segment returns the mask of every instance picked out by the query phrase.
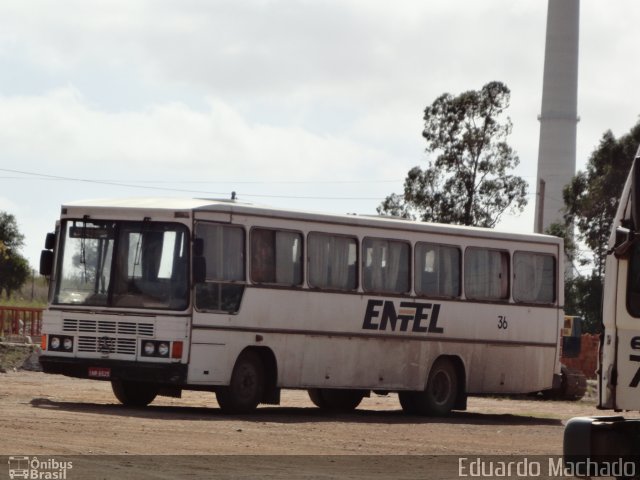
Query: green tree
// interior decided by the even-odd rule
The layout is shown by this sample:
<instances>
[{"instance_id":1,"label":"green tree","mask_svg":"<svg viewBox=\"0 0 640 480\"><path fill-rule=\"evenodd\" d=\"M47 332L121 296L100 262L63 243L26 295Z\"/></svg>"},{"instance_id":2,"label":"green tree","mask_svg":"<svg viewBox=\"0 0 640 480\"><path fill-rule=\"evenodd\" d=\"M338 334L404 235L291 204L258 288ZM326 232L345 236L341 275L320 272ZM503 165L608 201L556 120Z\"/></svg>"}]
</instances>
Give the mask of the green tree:
<instances>
[{"instance_id":1,"label":"green tree","mask_svg":"<svg viewBox=\"0 0 640 480\"><path fill-rule=\"evenodd\" d=\"M24 235L20 234L15 216L6 212L0 212L0 240L6 249L15 250L21 248L24 244Z\"/></svg>"},{"instance_id":2,"label":"green tree","mask_svg":"<svg viewBox=\"0 0 640 480\"><path fill-rule=\"evenodd\" d=\"M425 129L422 133L427 142L426 152L436 154L435 160L430 160L426 169L416 166L409 171L404 183L404 195L393 194L387 197L377 209L379 213L445 223L493 227L506 211L522 211L526 203L526 182L521 178L508 173L519 164L518 157L506 141L512 127L511 120L503 115L509 105L510 91L503 83L494 81L483 86L479 91L471 90L456 96L446 93L437 98L424 112Z\"/></svg>"},{"instance_id":3,"label":"green tree","mask_svg":"<svg viewBox=\"0 0 640 480\"><path fill-rule=\"evenodd\" d=\"M0 293L3 289L7 299L10 299L13 292L19 290L25 283L29 277L31 272L28 261L21 255L15 252L11 252L11 253L0 258Z\"/></svg>"},{"instance_id":4,"label":"green tree","mask_svg":"<svg viewBox=\"0 0 640 480\"><path fill-rule=\"evenodd\" d=\"M8 299L12 292L19 289L26 281L29 276L30 270L28 262L19 252L24 243L24 236L20 233L15 217L11 214L4 212L0 212L0 293L4 290Z\"/></svg>"},{"instance_id":5,"label":"green tree","mask_svg":"<svg viewBox=\"0 0 640 480\"><path fill-rule=\"evenodd\" d=\"M594 269L588 274L566 279L565 286L565 312L580 315L585 320L584 329L589 332L599 332L601 328L601 315L604 273L607 247L612 225L626 178L640 141L640 121L628 133L616 139L611 131L605 132L598 146L591 155L584 171L579 171L565 188L563 194L565 205L565 229L575 225L578 233L577 239L585 244L592 253L591 259ZM586 263L584 257L574 258L574 262Z\"/></svg>"},{"instance_id":6,"label":"green tree","mask_svg":"<svg viewBox=\"0 0 640 480\"><path fill-rule=\"evenodd\" d=\"M589 158L585 171L579 171L565 188L563 193L566 210L565 219L568 224L574 223L579 233L579 239L585 243L593 253L594 268L598 278L603 277L607 246L612 224L626 178L640 141L640 121L628 133L617 139L610 130L604 133L599 145Z\"/></svg>"},{"instance_id":7,"label":"green tree","mask_svg":"<svg viewBox=\"0 0 640 480\"><path fill-rule=\"evenodd\" d=\"M594 271L588 275L580 275L570 278L565 279L565 301L564 310L567 315L579 315L583 320L582 330L586 333L600 333L602 330L602 313L601 315L603 290L602 279L597 276Z\"/></svg>"}]
</instances>

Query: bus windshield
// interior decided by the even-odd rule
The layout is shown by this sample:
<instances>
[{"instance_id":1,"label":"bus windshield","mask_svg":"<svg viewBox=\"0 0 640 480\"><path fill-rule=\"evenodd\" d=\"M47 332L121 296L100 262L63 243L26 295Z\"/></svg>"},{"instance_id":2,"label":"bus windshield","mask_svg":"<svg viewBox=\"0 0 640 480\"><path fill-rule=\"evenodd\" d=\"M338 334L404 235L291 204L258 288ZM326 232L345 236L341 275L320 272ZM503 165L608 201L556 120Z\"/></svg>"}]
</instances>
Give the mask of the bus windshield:
<instances>
[{"instance_id":1,"label":"bus windshield","mask_svg":"<svg viewBox=\"0 0 640 480\"><path fill-rule=\"evenodd\" d=\"M173 223L166 223L82 220L67 220L61 227L62 236L59 252L57 282L53 303L63 305L182 310L188 308L188 232L185 226Z\"/></svg>"}]
</instances>

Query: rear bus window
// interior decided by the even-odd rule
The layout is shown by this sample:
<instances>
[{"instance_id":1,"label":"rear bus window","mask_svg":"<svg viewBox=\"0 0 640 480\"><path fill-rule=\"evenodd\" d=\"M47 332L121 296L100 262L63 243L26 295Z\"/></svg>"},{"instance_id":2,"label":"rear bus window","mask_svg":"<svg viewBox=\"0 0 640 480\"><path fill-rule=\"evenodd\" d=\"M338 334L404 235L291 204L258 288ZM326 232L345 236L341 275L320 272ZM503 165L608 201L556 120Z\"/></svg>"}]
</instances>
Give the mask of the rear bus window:
<instances>
[{"instance_id":1,"label":"rear bus window","mask_svg":"<svg viewBox=\"0 0 640 480\"><path fill-rule=\"evenodd\" d=\"M516 252L513 257L514 269L513 292L513 297L516 302L527 303L555 303L556 275L556 263L555 259L552 255L527 252Z\"/></svg>"}]
</instances>

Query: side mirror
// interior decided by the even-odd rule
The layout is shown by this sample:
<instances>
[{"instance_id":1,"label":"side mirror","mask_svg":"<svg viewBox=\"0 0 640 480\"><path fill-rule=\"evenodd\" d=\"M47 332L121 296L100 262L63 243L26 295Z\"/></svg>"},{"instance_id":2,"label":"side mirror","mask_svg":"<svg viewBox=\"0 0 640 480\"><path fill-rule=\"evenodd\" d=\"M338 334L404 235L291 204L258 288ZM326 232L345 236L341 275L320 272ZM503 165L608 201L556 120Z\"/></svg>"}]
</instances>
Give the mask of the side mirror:
<instances>
[{"instance_id":1,"label":"side mirror","mask_svg":"<svg viewBox=\"0 0 640 480\"><path fill-rule=\"evenodd\" d=\"M616 228L615 235L615 244L613 248L613 253L616 258L621 259L627 258L632 247L636 241L637 237L635 232L621 226Z\"/></svg>"},{"instance_id":2,"label":"side mirror","mask_svg":"<svg viewBox=\"0 0 640 480\"><path fill-rule=\"evenodd\" d=\"M631 218L633 222L633 228L636 232L640 230L640 154L640 148L639 148L632 166L631 177Z\"/></svg>"},{"instance_id":3,"label":"side mirror","mask_svg":"<svg viewBox=\"0 0 640 480\"><path fill-rule=\"evenodd\" d=\"M45 243L45 247L43 247L47 250L52 250L55 248L56 236L54 233L48 233L46 236Z\"/></svg>"},{"instance_id":4,"label":"side mirror","mask_svg":"<svg viewBox=\"0 0 640 480\"><path fill-rule=\"evenodd\" d=\"M193 280L195 284L204 283L206 280L206 261L205 257L201 256L194 256L193 259L192 272L193 270Z\"/></svg>"},{"instance_id":5,"label":"side mirror","mask_svg":"<svg viewBox=\"0 0 640 480\"><path fill-rule=\"evenodd\" d=\"M42 250L40 259L39 272L42 276L51 276L53 269L54 253L50 250Z\"/></svg>"}]
</instances>

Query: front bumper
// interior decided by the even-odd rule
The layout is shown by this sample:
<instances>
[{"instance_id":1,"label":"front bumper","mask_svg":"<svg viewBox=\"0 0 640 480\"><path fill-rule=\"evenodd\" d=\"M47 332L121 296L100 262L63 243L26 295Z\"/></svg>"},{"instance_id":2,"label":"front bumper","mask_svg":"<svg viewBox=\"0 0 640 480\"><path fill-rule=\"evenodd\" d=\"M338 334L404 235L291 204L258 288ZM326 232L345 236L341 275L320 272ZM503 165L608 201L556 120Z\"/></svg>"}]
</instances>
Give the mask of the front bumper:
<instances>
[{"instance_id":1,"label":"front bumper","mask_svg":"<svg viewBox=\"0 0 640 480\"><path fill-rule=\"evenodd\" d=\"M145 382L169 386L181 386L186 384L187 374L187 365L176 363L149 363L115 360L67 358L55 356L49 356L45 354L40 356L39 360L45 373L60 374L72 377L111 380L115 379L140 382ZM107 378L95 378L89 376L89 368L108 368L111 375Z\"/></svg>"}]
</instances>

